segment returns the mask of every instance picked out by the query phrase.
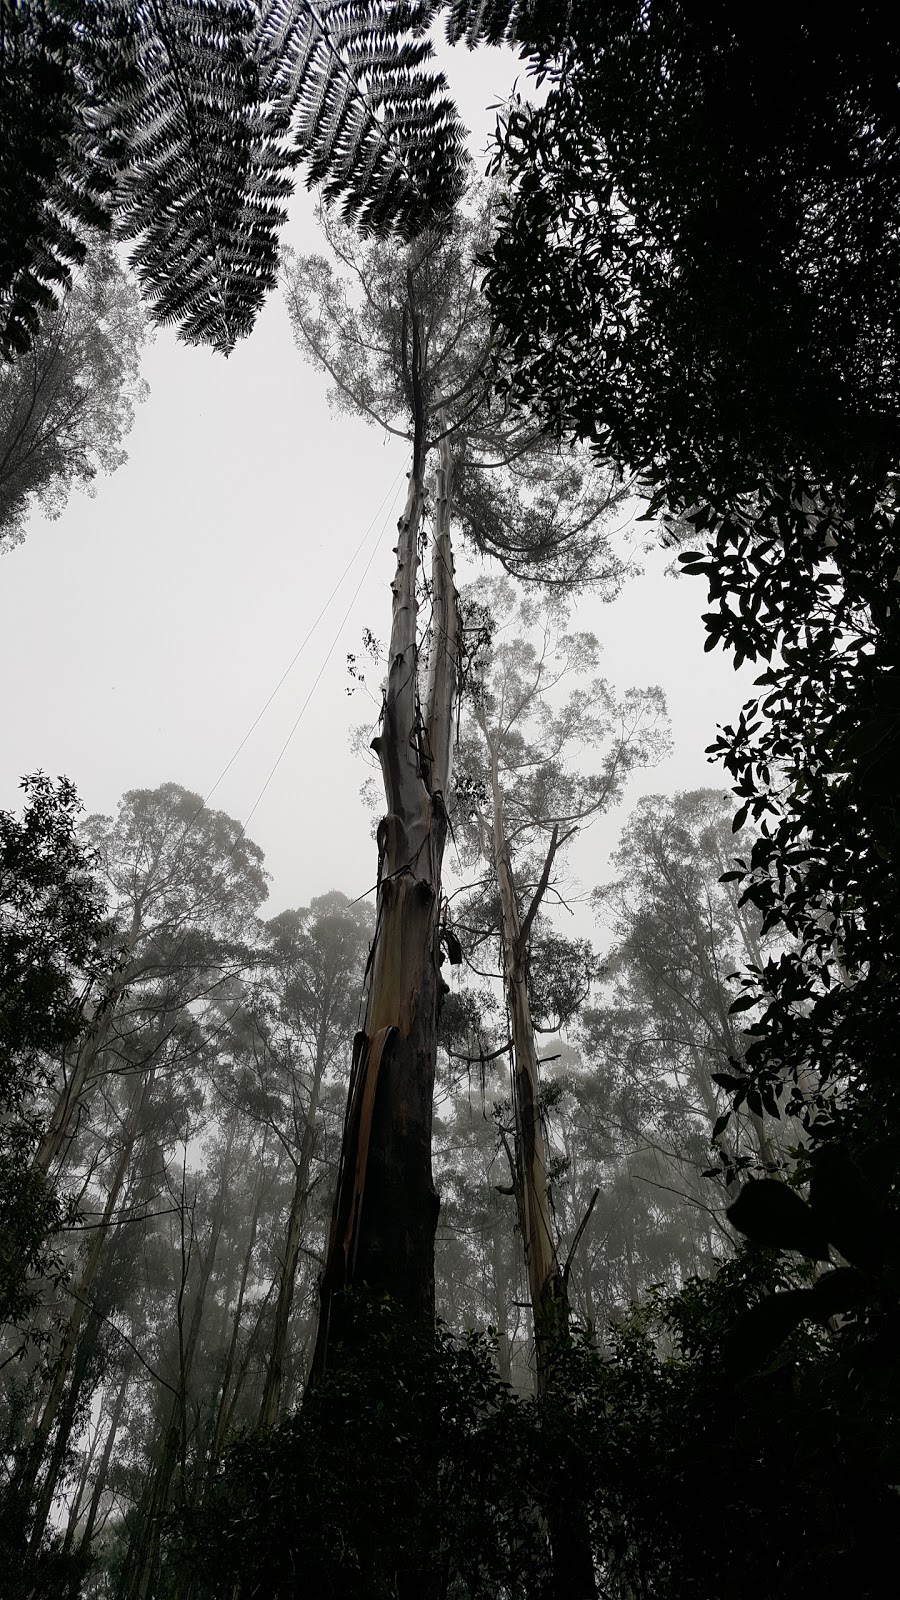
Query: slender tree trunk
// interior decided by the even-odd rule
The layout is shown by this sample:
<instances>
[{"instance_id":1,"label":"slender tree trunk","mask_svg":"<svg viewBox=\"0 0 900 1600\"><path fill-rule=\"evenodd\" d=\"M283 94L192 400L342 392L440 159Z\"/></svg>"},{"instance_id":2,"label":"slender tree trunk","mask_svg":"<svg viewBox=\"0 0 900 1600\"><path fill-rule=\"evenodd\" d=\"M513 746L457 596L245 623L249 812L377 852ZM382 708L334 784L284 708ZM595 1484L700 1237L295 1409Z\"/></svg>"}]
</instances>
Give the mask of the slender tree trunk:
<instances>
[{"instance_id":1,"label":"slender tree trunk","mask_svg":"<svg viewBox=\"0 0 900 1600\"><path fill-rule=\"evenodd\" d=\"M380 734L372 741L381 763L388 811L378 829L379 860L375 934L369 962L369 983L364 1027L355 1039L337 1188L321 1288L321 1307L312 1379L324 1372L346 1327L343 1291L366 1285L414 1316L434 1318L434 1241L438 1208L431 1162L432 1112L438 1009L445 986L440 973L441 868L447 829L445 794L449 782L454 700L458 667L457 614L450 535L451 460L448 440L442 442L437 490L432 602L437 623L432 632L428 700L424 719L419 699L416 588L419 534L424 502L421 397L418 393L419 334L413 327L413 385L416 444L407 503L399 525L389 667Z\"/></svg>"},{"instance_id":2,"label":"slender tree trunk","mask_svg":"<svg viewBox=\"0 0 900 1600\"><path fill-rule=\"evenodd\" d=\"M719 1115L719 1106L711 1078L696 1046L692 1044L691 1051L694 1064L695 1077L709 1122L714 1127ZM736 1167L736 1157L733 1145L728 1136L727 1129L716 1135L715 1145L722 1153L733 1175L726 1184L726 1193L729 1203L735 1200L741 1189L741 1180Z\"/></svg>"},{"instance_id":3,"label":"slender tree trunk","mask_svg":"<svg viewBox=\"0 0 900 1600\"><path fill-rule=\"evenodd\" d=\"M94 1232L86 1263L78 1283L72 1309L47 1396L28 1443L23 1472L19 1481L20 1492L27 1498L33 1491L70 1371L75 1350L109 1229L128 1170L138 1129L141 1113L151 1088L154 1073L153 1068L141 1081L135 1093L129 1115L123 1144L100 1222Z\"/></svg>"},{"instance_id":4,"label":"slender tree trunk","mask_svg":"<svg viewBox=\"0 0 900 1600\"><path fill-rule=\"evenodd\" d=\"M326 1041L323 1035L317 1042L314 1068L299 1157L295 1167L295 1177L277 1300L272 1344L261 1406L259 1424L261 1428L271 1427L278 1418L288 1329L293 1300L302 1234L308 1201L311 1165L315 1142L315 1118L317 1114L324 1066Z\"/></svg>"},{"instance_id":5,"label":"slender tree trunk","mask_svg":"<svg viewBox=\"0 0 900 1600\"><path fill-rule=\"evenodd\" d=\"M35 1154L34 1167L46 1175L57 1158L69 1132L79 1101L99 1055L107 1042L119 1001L133 972L133 952L142 932L142 904L137 902L125 944L123 959L111 978L78 1052L74 1067L56 1102L53 1113Z\"/></svg>"},{"instance_id":6,"label":"slender tree trunk","mask_svg":"<svg viewBox=\"0 0 900 1600\"><path fill-rule=\"evenodd\" d=\"M85 1452L77 1485L67 1513L66 1528L61 1553L66 1556L70 1551L81 1515L85 1494L102 1432L102 1414L98 1419Z\"/></svg>"},{"instance_id":7,"label":"slender tree trunk","mask_svg":"<svg viewBox=\"0 0 900 1600\"><path fill-rule=\"evenodd\" d=\"M203 1254L187 1339L181 1352L178 1391L173 1398L167 1424L163 1432L159 1461L153 1477L140 1538L128 1576L128 1600L148 1600L157 1565L162 1524L173 1493L173 1482L180 1473L183 1480L187 1450L187 1388L192 1370L203 1319L206 1297L221 1234L237 1119L235 1114L228 1129L219 1184L215 1195L211 1230L206 1250Z\"/></svg>"},{"instance_id":8,"label":"slender tree trunk","mask_svg":"<svg viewBox=\"0 0 900 1600\"><path fill-rule=\"evenodd\" d=\"M79 1549L83 1551L89 1551L107 1478L115 1441L119 1428L131 1375L131 1367L126 1365L115 1399L103 1451L95 1480L87 1518Z\"/></svg>"},{"instance_id":9,"label":"slender tree trunk","mask_svg":"<svg viewBox=\"0 0 900 1600\"><path fill-rule=\"evenodd\" d=\"M534 1321L535 1349L539 1392L545 1390L549 1377L548 1352L567 1319L567 1298L554 1241L547 1179L548 1151L539 1106L539 1064L531 1015L527 975L527 957L505 829L497 763L492 752L493 845L502 916L504 982L512 1034L514 1071L514 1102L517 1138L517 1184L521 1229Z\"/></svg>"},{"instance_id":10,"label":"slender tree trunk","mask_svg":"<svg viewBox=\"0 0 900 1600\"><path fill-rule=\"evenodd\" d=\"M89 1312L87 1325L81 1334L73 1360L70 1380L58 1412L55 1436L35 1509L30 1539L30 1551L33 1556L40 1546L52 1508L69 1444L80 1400L96 1348L100 1325L98 1318Z\"/></svg>"},{"instance_id":11,"label":"slender tree trunk","mask_svg":"<svg viewBox=\"0 0 900 1600\"><path fill-rule=\"evenodd\" d=\"M156 1529L155 1510L158 1498L158 1479L164 1466L169 1445L168 1434L164 1432L158 1436L152 1456L148 1455L144 1492L138 1502L129 1538L126 1559L120 1571L116 1593L120 1600L131 1600L137 1593L147 1595L152 1574L152 1566L149 1559Z\"/></svg>"},{"instance_id":12,"label":"slender tree trunk","mask_svg":"<svg viewBox=\"0 0 900 1600\"><path fill-rule=\"evenodd\" d=\"M503 1382L512 1384L507 1302L508 1280L504 1259L504 1220L499 1208L495 1214L493 1230L493 1276L497 1341L498 1374Z\"/></svg>"},{"instance_id":13,"label":"slender tree trunk","mask_svg":"<svg viewBox=\"0 0 900 1600\"><path fill-rule=\"evenodd\" d=\"M251 1359L258 1345L268 1303L275 1288L274 1279L259 1304L257 1316L247 1342L224 1418L223 1429L223 1437L228 1435L249 1370Z\"/></svg>"},{"instance_id":14,"label":"slender tree trunk","mask_svg":"<svg viewBox=\"0 0 900 1600\"><path fill-rule=\"evenodd\" d=\"M514 1094L518 1154L516 1184L519 1215L533 1316L538 1393L547 1398L554 1391L554 1348L567 1331L569 1312L567 1289L559 1263L553 1234L548 1185L548 1149L540 1112L539 1064L530 1007L527 968L527 931L520 916L505 826L497 760L491 751L493 848L501 906L505 989L513 1044ZM583 1505L553 1485L545 1503L552 1562L554 1600L594 1600L596 1589L592 1552ZM538 907L542 890L540 886L528 916L531 921ZM547 859L546 875L556 847L555 831Z\"/></svg>"},{"instance_id":15,"label":"slender tree trunk","mask_svg":"<svg viewBox=\"0 0 900 1600\"><path fill-rule=\"evenodd\" d=\"M265 1154L267 1137L263 1137L259 1158L259 1167L250 1222L248 1241L243 1261L237 1299L232 1321L232 1330L223 1374L219 1404L210 1449L210 1458L213 1463L218 1459L226 1433L229 1416L229 1392L232 1380L246 1289L254 1252L265 1184Z\"/></svg>"}]
</instances>

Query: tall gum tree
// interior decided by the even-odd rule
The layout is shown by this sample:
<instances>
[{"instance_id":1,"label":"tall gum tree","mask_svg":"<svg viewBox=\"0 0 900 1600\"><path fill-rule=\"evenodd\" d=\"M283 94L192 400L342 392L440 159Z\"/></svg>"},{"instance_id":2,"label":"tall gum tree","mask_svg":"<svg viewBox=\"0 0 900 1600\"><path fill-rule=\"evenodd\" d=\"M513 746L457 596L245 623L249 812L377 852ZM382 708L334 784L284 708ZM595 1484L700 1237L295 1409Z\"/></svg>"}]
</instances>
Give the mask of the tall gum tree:
<instances>
[{"instance_id":1,"label":"tall gum tree","mask_svg":"<svg viewBox=\"0 0 900 1600\"><path fill-rule=\"evenodd\" d=\"M627 1058L631 1081L654 1085L652 1096L660 1110L660 1124L653 1137L671 1144L671 1155L681 1167L683 1183L703 1206L735 1198L743 1172L755 1166L773 1177L787 1164L785 1147L801 1140L801 1127L784 1122L779 1142L779 1118L749 1106L729 1116L723 1091L740 1066L750 1039L743 1015L731 1013L740 993L733 980L741 963L762 969L767 956L777 954L780 941L761 932L762 919L752 904L741 906L730 874L736 851L750 853L753 837L732 833L728 798L715 790L700 790L669 797L644 795L627 823L614 856L617 879L596 892L595 905L600 919L616 936L606 958L608 996L593 1015L584 1018L586 1040L610 1062ZM726 1188L707 1188L698 1169L709 1164L696 1137L701 1127L713 1129L713 1145Z\"/></svg>"},{"instance_id":2,"label":"tall gum tree","mask_svg":"<svg viewBox=\"0 0 900 1600\"><path fill-rule=\"evenodd\" d=\"M407 501L399 523L387 673L378 732L372 742L381 766L386 812L378 828L378 873L375 934L369 961L365 1017L354 1045L343 1146L325 1271L314 1373L321 1371L342 1323L342 1291L366 1285L419 1316L434 1312L434 1239L438 1207L431 1167L432 1106L440 998L442 873L461 649L452 531L455 522L481 550L495 551L512 569L542 570L544 577L591 576L597 530L624 490L590 456L568 456L528 422L499 419L487 405L495 340L480 292L479 254L491 236L492 195L477 196L471 212L458 211L441 232L424 235L405 251L388 244L362 245L348 230L322 217L335 266L320 257L290 258L286 284L289 311L300 350L331 377L338 406L404 438L413 449ZM431 516L429 577L422 570L427 517Z\"/></svg>"},{"instance_id":3,"label":"tall gum tree","mask_svg":"<svg viewBox=\"0 0 900 1600\"><path fill-rule=\"evenodd\" d=\"M577 942L563 941L538 919L556 882L565 847L585 825L618 801L629 772L657 761L667 749L665 705L660 689L629 690L619 697L598 674L600 649L593 635L568 632L566 610L556 601L519 600L508 581L480 588L489 621L478 680L472 690L461 754L457 814L472 859L487 868L487 894L476 895L461 918L476 922L476 936L498 944L512 1048L516 1141L515 1186L534 1322L538 1386L544 1391L551 1379L553 1341L567 1318L566 1274L559 1262L548 1187L550 1156L541 1111L541 1084L534 1009L555 1027L565 1024L590 987L590 957ZM600 762L593 772L582 771L578 752L586 748ZM535 946L541 936L548 947L546 964Z\"/></svg>"},{"instance_id":4,"label":"tall gum tree","mask_svg":"<svg viewBox=\"0 0 900 1600\"><path fill-rule=\"evenodd\" d=\"M334 892L314 899L308 907L284 912L267 925L265 955L269 1004L257 1021L264 1033L264 1050L260 1052L261 1086L265 1092L265 1127L273 1145L284 1153L290 1173L290 1202L278 1260L279 1266L274 1321L259 1417L261 1427L274 1425L283 1407L289 1326L310 1199L323 1174L322 1115L326 1077L352 1037L366 949L371 932L369 910L363 905L350 906L344 895Z\"/></svg>"},{"instance_id":5,"label":"tall gum tree","mask_svg":"<svg viewBox=\"0 0 900 1600\"><path fill-rule=\"evenodd\" d=\"M551 1155L544 1120L533 1000L542 963L536 936L543 931L550 973L536 1007L555 1028L563 1025L590 987L590 951L541 927L538 920L549 890L554 889L562 852L576 834L620 797L625 779L634 768L657 760L666 750L665 703L660 689L630 690L618 697L598 674L599 646L591 634L569 632L567 612L559 598L519 600L509 580L481 587L484 642L472 688L462 756L464 767L459 809L472 853L487 869L488 906L493 899L495 921L489 932L499 951L511 1046L515 1147L513 1179L532 1310L538 1392L547 1397L554 1388L555 1356L568 1327L568 1263L560 1263L550 1195ZM583 1505L564 1472L558 1481L552 1469L544 1488L555 1598L579 1600L596 1594L592 1554ZM582 771L578 753L587 748L599 763L593 772ZM584 1226L577 1229L572 1248L576 1247Z\"/></svg>"},{"instance_id":6,"label":"tall gum tree","mask_svg":"<svg viewBox=\"0 0 900 1600\"><path fill-rule=\"evenodd\" d=\"M120 929L117 959L99 991L90 997L85 1029L73 1061L64 1063L62 1079L35 1157L35 1168L46 1174L63 1155L76 1113L99 1070L102 1054L113 1032L123 1028L123 1002L131 991L139 1014L144 1016L149 990L159 988L169 1010L177 997L183 1004L203 991L230 961L241 962L246 939L253 933L255 912L267 893L260 849L245 837L237 821L205 806L201 797L172 782L153 790L133 790L123 796L115 818L96 815L86 818L81 834L96 856Z\"/></svg>"}]
</instances>

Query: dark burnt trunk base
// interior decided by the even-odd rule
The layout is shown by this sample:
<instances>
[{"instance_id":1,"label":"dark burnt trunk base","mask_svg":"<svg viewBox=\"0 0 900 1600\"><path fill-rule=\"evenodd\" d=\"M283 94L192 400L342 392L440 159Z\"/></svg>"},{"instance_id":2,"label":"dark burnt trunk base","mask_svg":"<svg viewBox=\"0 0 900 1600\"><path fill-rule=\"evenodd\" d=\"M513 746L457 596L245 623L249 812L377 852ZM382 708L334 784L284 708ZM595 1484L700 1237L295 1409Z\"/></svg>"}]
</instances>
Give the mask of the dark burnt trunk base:
<instances>
[{"instance_id":1,"label":"dark burnt trunk base","mask_svg":"<svg viewBox=\"0 0 900 1600\"><path fill-rule=\"evenodd\" d=\"M354 1318L347 1315L348 1290L391 1299L400 1311L432 1321L434 1316L434 1246L439 1204L432 1177L431 1136L435 1038L436 991L420 1009L409 1038L390 1028L382 1040L370 1041L365 1034L357 1035L344 1145L335 1206L332 1243L321 1287L321 1308L311 1381L333 1366L346 1339L353 1339Z\"/></svg>"}]
</instances>

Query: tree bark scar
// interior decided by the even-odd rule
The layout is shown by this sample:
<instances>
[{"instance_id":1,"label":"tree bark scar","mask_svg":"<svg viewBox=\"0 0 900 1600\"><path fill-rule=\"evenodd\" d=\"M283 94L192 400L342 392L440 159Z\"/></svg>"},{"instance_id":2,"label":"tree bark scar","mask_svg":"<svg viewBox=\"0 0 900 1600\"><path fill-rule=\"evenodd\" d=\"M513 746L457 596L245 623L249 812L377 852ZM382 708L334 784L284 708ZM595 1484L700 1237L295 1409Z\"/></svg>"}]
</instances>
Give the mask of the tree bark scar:
<instances>
[{"instance_id":1,"label":"tree bark scar","mask_svg":"<svg viewBox=\"0 0 900 1600\"><path fill-rule=\"evenodd\" d=\"M363 1033L357 1035L358 1049L352 1100L348 1120L349 1147L355 1150L355 1164L352 1188L340 1246L344 1264L344 1284L351 1282L356 1263L359 1235L359 1223L363 1201L372 1118L380 1066L387 1039L396 1030L388 1027L379 1030L371 1040Z\"/></svg>"}]
</instances>

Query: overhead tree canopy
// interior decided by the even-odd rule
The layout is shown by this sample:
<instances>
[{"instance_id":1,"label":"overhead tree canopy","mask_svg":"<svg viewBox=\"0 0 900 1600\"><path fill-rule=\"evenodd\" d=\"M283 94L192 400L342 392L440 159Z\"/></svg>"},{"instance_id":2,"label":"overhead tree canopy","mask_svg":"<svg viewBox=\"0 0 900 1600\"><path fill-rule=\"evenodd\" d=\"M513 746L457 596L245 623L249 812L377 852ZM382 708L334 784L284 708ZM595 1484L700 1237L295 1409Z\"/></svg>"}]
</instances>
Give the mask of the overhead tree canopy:
<instances>
[{"instance_id":1,"label":"overhead tree canopy","mask_svg":"<svg viewBox=\"0 0 900 1600\"><path fill-rule=\"evenodd\" d=\"M446 436L453 446L454 514L468 540L479 551L496 556L515 578L573 590L591 585L612 597L630 569L611 545L609 515L628 499L629 487L593 450L562 449L535 417L506 415L491 398L498 339L481 289L479 255L488 248L495 227L498 191L476 184L445 226L425 232L408 256L397 249L396 241L364 240L323 211L319 216L333 257L287 255L286 296L297 343L334 382L329 397L333 404L414 443L410 412L407 297L414 291L427 356L422 381L423 443L428 450Z\"/></svg>"},{"instance_id":2,"label":"overhead tree canopy","mask_svg":"<svg viewBox=\"0 0 900 1600\"><path fill-rule=\"evenodd\" d=\"M545 43L537 57L551 90L540 108L514 103L501 130L502 159L514 193L487 279L488 298L507 335L507 385L513 394L537 404L560 430L589 439L688 502L715 489L753 489L760 473L784 463L839 483L855 472L881 474L900 443L900 330L895 289L900 265L899 25L880 7L861 11L849 36L845 18L822 9L786 8L774 23L768 10L615 0L602 6L574 5L563 32Z\"/></svg>"},{"instance_id":3,"label":"overhead tree canopy","mask_svg":"<svg viewBox=\"0 0 900 1600\"><path fill-rule=\"evenodd\" d=\"M132 260L155 319L176 325L184 339L227 351L248 332L277 272L277 239L296 164L365 231L396 231L408 239L451 208L464 180L463 129L440 74L429 67L434 51L427 32L433 7L424 0L397 5L375 0L360 5L338 0L160 0L125 8L110 0L98 4L4 0L0 14L0 185L5 231L0 260L0 353L8 357L28 348L45 312L87 250L86 230L100 228L134 242Z\"/></svg>"}]
</instances>

